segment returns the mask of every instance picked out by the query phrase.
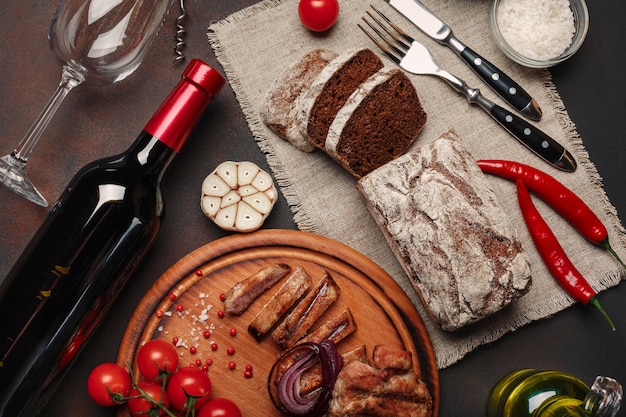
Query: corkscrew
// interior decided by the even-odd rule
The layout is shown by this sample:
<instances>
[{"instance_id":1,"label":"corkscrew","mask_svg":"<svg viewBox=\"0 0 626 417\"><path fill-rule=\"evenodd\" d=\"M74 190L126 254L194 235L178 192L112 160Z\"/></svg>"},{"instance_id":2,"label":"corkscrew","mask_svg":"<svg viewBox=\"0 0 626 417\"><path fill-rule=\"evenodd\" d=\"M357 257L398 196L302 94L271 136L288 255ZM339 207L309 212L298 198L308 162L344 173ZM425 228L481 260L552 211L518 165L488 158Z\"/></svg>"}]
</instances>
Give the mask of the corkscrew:
<instances>
[{"instance_id":1,"label":"corkscrew","mask_svg":"<svg viewBox=\"0 0 626 417\"><path fill-rule=\"evenodd\" d=\"M176 56L174 60L174 63L182 62L185 58L183 51L185 45L184 36L186 31L183 25L186 15L186 11L184 3L184 0L180 0L179 5L180 13L176 20L176 29L175 38L176 42L174 48Z\"/></svg>"}]
</instances>

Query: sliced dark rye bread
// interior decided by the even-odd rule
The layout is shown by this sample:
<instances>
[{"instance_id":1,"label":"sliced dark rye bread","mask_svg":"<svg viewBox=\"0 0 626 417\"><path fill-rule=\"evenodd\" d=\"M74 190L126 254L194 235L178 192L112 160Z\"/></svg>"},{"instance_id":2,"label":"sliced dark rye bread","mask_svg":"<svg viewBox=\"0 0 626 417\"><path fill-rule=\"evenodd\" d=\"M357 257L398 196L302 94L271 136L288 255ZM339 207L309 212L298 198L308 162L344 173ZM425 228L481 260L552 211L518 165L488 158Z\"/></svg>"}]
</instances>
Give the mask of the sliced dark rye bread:
<instances>
[{"instance_id":1,"label":"sliced dark rye bread","mask_svg":"<svg viewBox=\"0 0 626 417\"><path fill-rule=\"evenodd\" d=\"M395 68L383 68L369 78L357 88L337 113L325 139L325 151L358 179L403 154L416 139L426 123L427 115L422 107L416 90L413 84L403 71Z\"/></svg>"},{"instance_id":2,"label":"sliced dark rye bread","mask_svg":"<svg viewBox=\"0 0 626 417\"><path fill-rule=\"evenodd\" d=\"M307 152L312 151L317 148L301 134L297 122L297 100L308 88L322 70L331 61L339 55L335 52L323 49L315 49L305 55L298 61L289 66L273 83L260 106L259 113L264 123L280 137L287 140L300 150Z\"/></svg>"},{"instance_id":3,"label":"sliced dark rye bread","mask_svg":"<svg viewBox=\"0 0 626 417\"><path fill-rule=\"evenodd\" d=\"M363 49L351 50L340 55L332 61L322 70L306 93L299 98L298 125L303 136L319 148L324 149L328 130L339 110L358 86L383 67L381 59L370 49L364 48Z\"/></svg>"}]
</instances>

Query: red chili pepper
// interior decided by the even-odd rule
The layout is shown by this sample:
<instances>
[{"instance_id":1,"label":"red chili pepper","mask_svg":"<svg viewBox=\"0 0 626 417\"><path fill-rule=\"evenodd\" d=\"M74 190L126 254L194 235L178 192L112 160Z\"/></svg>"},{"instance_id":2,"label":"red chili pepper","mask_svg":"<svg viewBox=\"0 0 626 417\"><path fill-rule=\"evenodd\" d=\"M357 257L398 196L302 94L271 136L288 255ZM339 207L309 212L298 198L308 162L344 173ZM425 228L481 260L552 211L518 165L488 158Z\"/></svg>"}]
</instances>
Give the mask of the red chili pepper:
<instances>
[{"instance_id":1,"label":"red chili pepper","mask_svg":"<svg viewBox=\"0 0 626 417\"><path fill-rule=\"evenodd\" d=\"M586 203L572 191L553 177L546 173L535 168L518 162L502 160L481 160L477 162L483 172L497 175L514 181L521 180L529 190L540 197L578 230L589 241L606 249L613 255L625 269L626 266L611 246L609 242L608 231L601 221Z\"/></svg>"},{"instance_id":2,"label":"red chili pepper","mask_svg":"<svg viewBox=\"0 0 626 417\"><path fill-rule=\"evenodd\" d=\"M612 329L615 330L613 323L598 301L596 292L577 269L568 257L547 223L542 217L533 202L529 192L523 181L518 179L516 181L519 205L529 232L538 251L551 274L564 289L577 301L585 305L590 304L597 308L610 324Z\"/></svg>"}]
</instances>

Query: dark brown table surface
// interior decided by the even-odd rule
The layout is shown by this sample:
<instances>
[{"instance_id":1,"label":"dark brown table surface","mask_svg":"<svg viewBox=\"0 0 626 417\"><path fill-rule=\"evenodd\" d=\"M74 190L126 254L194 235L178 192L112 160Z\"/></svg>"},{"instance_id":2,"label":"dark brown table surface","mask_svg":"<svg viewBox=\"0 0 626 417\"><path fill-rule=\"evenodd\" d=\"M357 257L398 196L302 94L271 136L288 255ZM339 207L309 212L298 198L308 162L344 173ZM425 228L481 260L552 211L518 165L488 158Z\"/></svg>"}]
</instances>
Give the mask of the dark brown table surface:
<instances>
[{"instance_id":1,"label":"dark brown table surface","mask_svg":"<svg viewBox=\"0 0 626 417\"><path fill-rule=\"evenodd\" d=\"M87 396L85 382L91 369L101 362L114 360L125 327L137 303L155 279L177 260L198 247L226 234L204 218L199 208L199 191L202 178L223 160L251 160L268 170L264 156L257 146L231 89L227 87L210 108L170 170L163 184L166 214L158 240L110 313L91 339L44 413L47 417L92 416L113 416L113 411L95 406ZM549 319L533 323L469 354L460 362L441 371L441 416L484 416L489 389L508 371L526 367L563 370L579 376L590 383L597 374L606 374L626 383L626 361L624 357L626 322L626 286L622 284L601 294L601 301L619 329L613 334L596 312L581 306L575 306ZM173 65L173 27L176 13L172 12L145 62L133 76L118 85L106 89L82 86L71 93L48 128L29 162L29 172L42 192L53 202L78 169L91 160L123 151L141 130L158 105L178 80L184 65ZM606 192L622 217L626 215L626 195L623 191L626 120L625 55L623 18L626 14L626 2L619 0L589 1L591 20L587 41L575 57L551 70L557 87L591 157L604 180ZM35 0L3 0L0 4L0 75L0 152L4 154L12 150L31 124L59 81L60 67L49 51L46 34L56 2ZM6 275L48 211L0 187L0 280ZM205 32L209 22L221 19L240 9L253 4L255 0L187 0L187 59L197 57L221 69L207 42ZM282 196L264 227L271 228L296 229L290 210Z\"/></svg>"}]
</instances>

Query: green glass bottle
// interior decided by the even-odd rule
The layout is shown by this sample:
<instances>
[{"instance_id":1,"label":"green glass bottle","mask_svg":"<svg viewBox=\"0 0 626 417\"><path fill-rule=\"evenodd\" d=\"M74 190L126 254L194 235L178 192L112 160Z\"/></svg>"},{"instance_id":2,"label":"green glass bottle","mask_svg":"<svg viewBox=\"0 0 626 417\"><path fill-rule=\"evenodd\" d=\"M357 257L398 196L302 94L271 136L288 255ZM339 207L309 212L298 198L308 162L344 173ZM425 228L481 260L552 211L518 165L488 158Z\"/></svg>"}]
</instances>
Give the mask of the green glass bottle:
<instances>
[{"instance_id":1,"label":"green glass bottle","mask_svg":"<svg viewBox=\"0 0 626 417\"><path fill-rule=\"evenodd\" d=\"M603 377L597 377L591 388L575 376L566 373L555 371L541 371L533 369L522 369L508 374L497 383L491 393L488 404L488 417L614 417L621 406L622 392L622 386L611 378Z\"/></svg>"}]
</instances>

